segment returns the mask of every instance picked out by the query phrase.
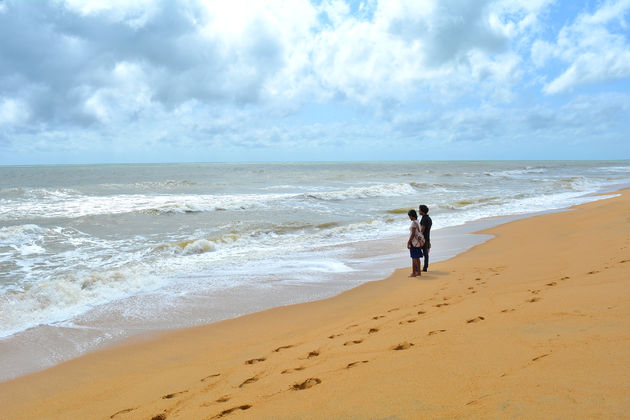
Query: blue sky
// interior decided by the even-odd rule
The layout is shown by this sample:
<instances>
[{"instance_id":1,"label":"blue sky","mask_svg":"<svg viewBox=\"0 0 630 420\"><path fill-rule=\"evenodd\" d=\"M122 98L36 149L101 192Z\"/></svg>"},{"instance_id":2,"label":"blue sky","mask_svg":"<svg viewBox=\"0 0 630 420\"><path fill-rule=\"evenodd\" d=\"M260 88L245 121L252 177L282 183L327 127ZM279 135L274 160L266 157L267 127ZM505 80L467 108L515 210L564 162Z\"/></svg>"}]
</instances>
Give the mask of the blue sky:
<instances>
[{"instance_id":1,"label":"blue sky","mask_svg":"<svg viewBox=\"0 0 630 420\"><path fill-rule=\"evenodd\" d=\"M630 0L587 1L567 0L397 0L385 1L301 0L231 1L181 0L60 0L38 1L0 0L0 164L220 161L540 159L630 159Z\"/></svg>"}]
</instances>

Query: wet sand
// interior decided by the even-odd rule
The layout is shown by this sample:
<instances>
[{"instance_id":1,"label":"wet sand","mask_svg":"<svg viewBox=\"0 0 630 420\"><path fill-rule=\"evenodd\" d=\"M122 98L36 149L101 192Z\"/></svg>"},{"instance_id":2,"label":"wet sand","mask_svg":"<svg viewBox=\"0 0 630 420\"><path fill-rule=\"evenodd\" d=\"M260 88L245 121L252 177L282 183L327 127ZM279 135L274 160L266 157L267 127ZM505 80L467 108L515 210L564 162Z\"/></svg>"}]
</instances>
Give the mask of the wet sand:
<instances>
[{"instance_id":1,"label":"wet sand","mask_svg":"<svg viewBox=\"0 0 630 420\"><path fill-rule=\"evenodd\" d=\"M368 283L329 299L277 308L205 326L169 332L93 353L59 365L45 371L0 383L0 418L110 418L114 419L305 418L624 418L630 409L630 190L622 190L622 196L582 205L571 211L536 216L488 229L496 237L454 258L431 265L430 271L419 278L407 278L409 269L398 270L386 280Z\"/></svg>"}]
</instances>

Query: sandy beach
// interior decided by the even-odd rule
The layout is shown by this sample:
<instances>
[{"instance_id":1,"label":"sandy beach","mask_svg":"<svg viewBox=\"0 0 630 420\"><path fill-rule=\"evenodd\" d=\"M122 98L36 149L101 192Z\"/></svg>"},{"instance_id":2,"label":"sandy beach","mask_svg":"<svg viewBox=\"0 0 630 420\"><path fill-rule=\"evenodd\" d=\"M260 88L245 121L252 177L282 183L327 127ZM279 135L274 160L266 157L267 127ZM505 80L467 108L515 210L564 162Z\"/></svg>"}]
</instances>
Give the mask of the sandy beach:
<instances>
[{"instance_id":1,"label":"sandy beach","mask_svg":"<svg viewBox=\"0 0 630 420\"><path fill-rule=\"evenodd\" d=\"M322 418L625 418L630 412L630 190L622 190L620 196L589 203L564 212L541 215L505 224L482 232L494 235L493 239L447 261L436 263L421 278L407 278L409 268L401 269L385 280L368 283L326 300L273 309L201 327L170 332L99 351L34 374L0 383L0 419L117 419Z\"/></svg>"}]
</instances>

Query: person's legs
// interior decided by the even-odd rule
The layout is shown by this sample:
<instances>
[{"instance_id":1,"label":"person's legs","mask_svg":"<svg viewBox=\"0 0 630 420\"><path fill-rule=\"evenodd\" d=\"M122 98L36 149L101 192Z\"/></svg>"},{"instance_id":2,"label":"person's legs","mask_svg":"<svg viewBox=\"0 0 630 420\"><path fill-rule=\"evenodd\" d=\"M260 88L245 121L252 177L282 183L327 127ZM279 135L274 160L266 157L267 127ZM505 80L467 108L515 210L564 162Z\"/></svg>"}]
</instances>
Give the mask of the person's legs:
<instances>
[{"instance_id":1,"label":"person's legs","mask_svg":"<svg viewBox=\"0 0 630 420\"><path fill-rule=\"evenodd\" d=\"M429 254L430 248L431 246L429 241L426 241L424 245L422 249L423 249L424 259L424 264L423 271L425 271L425 273L428 269L429 259Z\"/></svg>"},{"instance_id":2,"label":"person's legs","mask_svg":"<svg viewBox=\"0 0 630 420\"><path fill-rule=\"evenodd\" d=\"M415 277L421 275L420 266L420 259L418 258L412 258L412 275L411 273L410 277Z\"/></svg>"}]
</instances>

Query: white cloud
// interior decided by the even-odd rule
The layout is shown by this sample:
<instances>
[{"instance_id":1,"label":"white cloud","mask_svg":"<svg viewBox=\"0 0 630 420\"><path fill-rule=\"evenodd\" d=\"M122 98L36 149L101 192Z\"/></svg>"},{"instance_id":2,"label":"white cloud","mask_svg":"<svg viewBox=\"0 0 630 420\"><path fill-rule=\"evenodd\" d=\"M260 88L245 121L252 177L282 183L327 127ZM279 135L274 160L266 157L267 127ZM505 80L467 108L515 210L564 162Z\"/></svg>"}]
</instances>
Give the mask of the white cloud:
<instances>
[{"instance_id":1,"label":"white cloud","mask_svg":"<svg viewBox=\"0 0 630 420\"><path fill-rule=\"evenodd\" d=\"M489 133L504 134L511 126L500 119L502 107L516 109L511 122L525 131L557 128L559 109L543 109L531 118L532 125L516 119L519 101L541 93L524 92L532 86L544 85L546 93L569 92L578 85L628 77L630 59L625 22L630 0L604 2L591 14L584 13L549 39L548 15L561 0L368 0L358 5L345 0L172 0L105 1L55 0L51 2L0 0L0 38L17 41L0 43L0 145L8 139L29 138L30 144L58 143L53 147L75 149L78 138L89 139L105 148L121 139L134 139L139 149L183 145L188 149L211 147L224 149L316 146L329 147L361 139L396 138L396 115L419 109L440 109L445 117L433 114L425 125L437 143L440 138L477 138ZM553 79L543 72L558 62L566 64ZM478 108L476 113L458 112L462 106ZM317 110L305 117L305 109Z\"/></svg>"},{"instance_id":2,"label":"white cloud","mask_svg":"<svg viewBox=\"0 0 630 420\"><path fill-rule=\"evenodd\" d=\"M442 92L441 99L457 96L470 91L471 81L495 81L505 93L509 90L515 61L508 48L513 25L518 26L523 17L513 17L518 7L497 5L488 1L472 2L461 0L385 0L364 5L360 13L352 15L348 4L340 0L327 0L316 6L307 0L276 0L263 2L182 0L175 2L144 0L138 2L58 0L47 4L13 1L8 3L5 18L0 24L0 35L7 39L21 32L23 47L19 52L4 43L0 48L10 64L8 68L0 68L0 92L14 96L23 91L40 92L24 99L32 105L33 118L49 121L84 123L124 120L124 113L142 104L160 103L170 110L192 99L204 104L216 103L283 107L289 110L308 102L324 102L340 98L362 105L376 106L418 98L419 92ZM128 63L143 69L136 79L143 100L137 100L137 90L111 86L118 78L116 70L119 63ZM123 106L125 94L134 106ZM20 80L18 84L8 81L17 74ZM27 35L21 29L25 27L34 28Z\"/></svg>"},{"instance_id":3,"label":"white cloud","mask_svg":"<svg viewBox=\"0 0 630 420\"><path fill-rule=\"evenodd\" d=\"M57 4L71 11L79 14L83 16L101 16L113 22L122 22L134 28L139 28L145 25L153 16L156 13L158 5L155 0L135 0L131 1L125 0L92 0L88 1L82 0L56 0Z\"/></svg>"},{"instance_id":4,"label":"white cloud","mask_svg":"<svg viewBox=\"0 0 630 420\"><path fill-rule=\"evenodd\" d=\"M393 130L401 136L410 136L420 142L430 142L438 145L445 139L454 142L472 142L500 147L508 147L520 144L553 149L563 151L558 145L594 145L626 141L618 136L620 132L628 132L630 125L627 115L630 110L630 97L626 94L595 94L575 97L567 103L558 107L542 101L534 106L508 106L484 105L476 108L468 107L452 109L434 109L397 115L392 121ZM571 150L567 149L565 157L570 156ZM561 154L554 158L564 158Z\"/></svg>"},{"instance_id":5,"label":"white cloud","mask_svg":"<svg viewBox=\"0 0 630 420\"><path fill-rule=\"evenodd\" d=\"M548 1L536 1L534 5L520 6L510 1L497 2L483 1L420 1L391 0L377 3L372 17L349 17L325 27L317 34L312 46L313 70L325 89L362 104L409 100L421 96L421 100L429 100L427 92L439 92L440 97L453 98L469 92L473 83L493 81L497 84L488 90L493 94L500 90L506 93L523 74L516 69L520 61L509 49L512 37L525 33L532 24L532 15L547 5Z\"/></svg>"},{"instance_id":6,"label":"white cloud","mask_svg":"<svg viewBox=\"0 0 630 420\"><path fill-rule=\"evenodd\" d=\"M625 18L630 11L630 0L606 1L592 14L584 13L579 16L573 24L563 27L559 34L555 44L540 42L534 45L532 52L533 60L539 65L543 64L552 56L568 64L568 68L544 87L545 93L552 94L570 91L576 87L595 83L604 82L630 77L630 48L627 37L628 33Z\"/></svg>"},{"instance_id":7,"label":"white cloud","mask_svg":"<svg viewBox=\"0 0 630 420\"><path fill-rule=\"evenodd\" d=\"M30 112L27 105L22 100L10 98L4 98L0 97L0 127L4 125L24 124L30 118Z\"/></svg>"}]
</instances>

